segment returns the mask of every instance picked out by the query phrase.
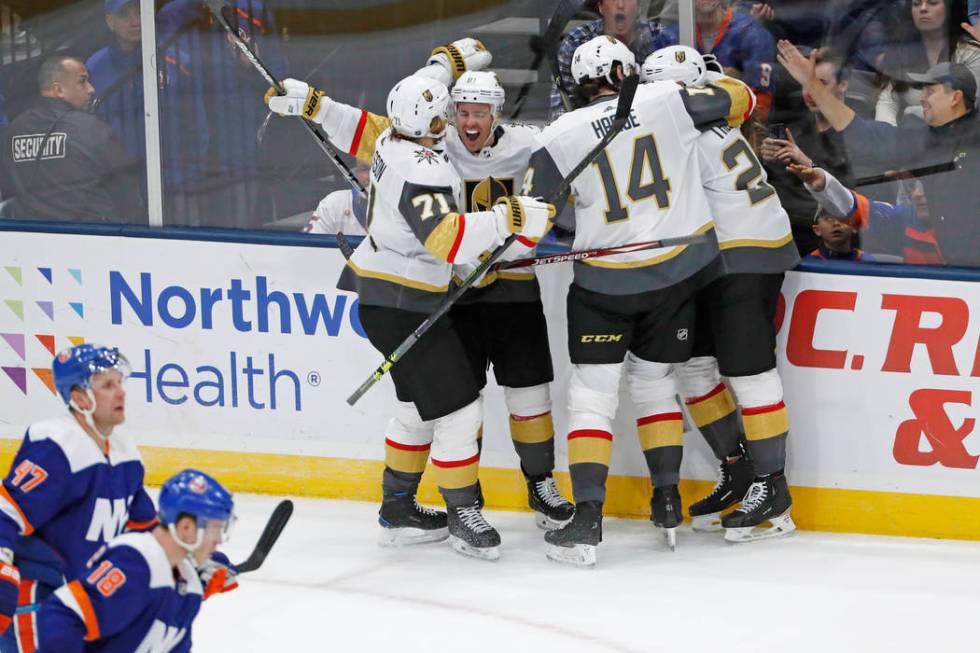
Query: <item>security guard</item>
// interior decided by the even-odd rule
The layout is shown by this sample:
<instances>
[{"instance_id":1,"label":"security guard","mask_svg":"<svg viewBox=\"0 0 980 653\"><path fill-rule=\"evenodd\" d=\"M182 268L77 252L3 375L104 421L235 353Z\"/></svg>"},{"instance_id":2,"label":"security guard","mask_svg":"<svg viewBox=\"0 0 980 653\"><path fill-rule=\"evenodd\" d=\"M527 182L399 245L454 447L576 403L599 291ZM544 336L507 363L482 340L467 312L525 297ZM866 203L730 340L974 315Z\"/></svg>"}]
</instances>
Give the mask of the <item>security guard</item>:
<instances>
[{"instance_id":1,"label":"security guard","mask_svg":"<svg viewBox=\"0 0 980 653\"><path fill-rule=\"evenodd\" d=\"M4 197L11 195L16 198L15 217L25 219L98 222L142 222L146 220L142 202L141 184L137 183L140 163L130 160L108 126L90 112L95 92L83 63L76 58L61 55L43 61L39 73L40 97L35 106L10 123L3 139Z\"/></svg>"}]
</instances>

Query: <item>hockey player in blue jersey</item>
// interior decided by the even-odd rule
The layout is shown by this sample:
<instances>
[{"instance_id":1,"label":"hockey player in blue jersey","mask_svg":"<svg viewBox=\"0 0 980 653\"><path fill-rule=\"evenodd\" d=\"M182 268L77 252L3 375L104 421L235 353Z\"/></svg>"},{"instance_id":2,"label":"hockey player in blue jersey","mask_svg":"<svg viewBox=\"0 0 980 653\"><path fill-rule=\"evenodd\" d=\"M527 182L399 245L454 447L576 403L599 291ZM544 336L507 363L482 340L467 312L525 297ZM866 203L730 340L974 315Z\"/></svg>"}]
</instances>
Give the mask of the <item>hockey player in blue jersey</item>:
<instances>
[{"instance_id":1,"label":"hockey player in blue jersey","mask_svg":"<svg viewBox=\"0 0 980 653\"><path fill-rule=\"evenodd\" d=\"M6 631L0 642L0 652L31 652L35 650L36 606L67 578L79 574L93 555L107 542L125 530L149 530L157 525L156 508L143 487L144 469L140 454L131 437L116 428L125 421L125 391L122 384L129 372L129 362L117 349L85 344L59 352L51 364L56 389L70 410L63 416L30 424L9 473L0 486L0 632Z\"/></svg>"},{"instance_id":2,"label":"hockey player in blue jersey","mask_svg":"<svg viewBox=\"0 0 980 653\"><path fill-rule=\"evenodd\" d=\"M215 551L218 544L225 541L234 518L232 495L214 479L201 471L187 469L164 482L159 497L161 527L149 532L124 534L115 538L94 557L77 579L60 588L44 602L39 613L38 623L39 651L45 653L131 653L135 651L152 651L156 653L183 653L191 650L191 629L207 591L205 578L208 569L213 569L212 556L226 558Z\"/></svg>"}]
</instances>

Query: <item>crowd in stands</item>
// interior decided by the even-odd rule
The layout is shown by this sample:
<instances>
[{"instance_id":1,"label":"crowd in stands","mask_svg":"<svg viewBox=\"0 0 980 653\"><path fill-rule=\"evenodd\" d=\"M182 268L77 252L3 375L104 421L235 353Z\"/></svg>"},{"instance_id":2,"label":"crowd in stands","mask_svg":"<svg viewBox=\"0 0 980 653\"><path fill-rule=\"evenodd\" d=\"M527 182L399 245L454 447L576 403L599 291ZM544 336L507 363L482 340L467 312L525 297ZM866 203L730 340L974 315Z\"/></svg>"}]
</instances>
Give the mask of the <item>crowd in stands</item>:
<instances>
[{"instance_id":1,"label":"crowd in stands","mask_svg":"<svg viewBox=\"0 0 980 653\"><path fill-rule=\"evenodd\" d=\"M971 185L980 170L980 129L976 109L977 81L980 77L980 0L695 0L695 48L714 55L728 73L746 81L756 92L759 108L745 130L792 221L794 238L802 255L830 259L980 266L980 208ZM264 110L257 101L264 83L241 57L229 54L230 43L199 0L171 0L161 5L156 18L158 50L163 180L170 224L214 224L216 214L224 226L257 227L264 221L256 180ZM129 184L129 195L145 188L142 69L140 63L139 3L134 0L103 0L110 40L83 57L64 58L60 72L49 66L40 87L39 105L58 116L51 134L65 132L66 142L99 132L73 113L92 113L108 128L140 182ZM586 0L583 10L593 17L569 29L557 51L558 80L551 93L548 112L553 119L576 104L570 65L576 46L601 33L624 41L640 61L659 48L679 41L677 0ZM2 199L33 190L23 177L47 166L46 188L83 189L88 198L119 191L95 181L101 169L117 170L119 161L77 160L77 171L65 172L56 152L24 142L18 156L12 155L14 140L36 132L37 115L6 115L11 91L0 86L0 129L4 133ZM287 68L273 17L274 0L237 0L231 20L274 70ZM142 196L124 208L107 211L105 196L60 217L138 223ZM81 64L96 94L91 106L76 106L64 98L63 79ZM830 207L826 193L813 188L820 178L849 192ZM54 219L52 212L25 199L20 213Z\"/></svg>"}]
</instances>

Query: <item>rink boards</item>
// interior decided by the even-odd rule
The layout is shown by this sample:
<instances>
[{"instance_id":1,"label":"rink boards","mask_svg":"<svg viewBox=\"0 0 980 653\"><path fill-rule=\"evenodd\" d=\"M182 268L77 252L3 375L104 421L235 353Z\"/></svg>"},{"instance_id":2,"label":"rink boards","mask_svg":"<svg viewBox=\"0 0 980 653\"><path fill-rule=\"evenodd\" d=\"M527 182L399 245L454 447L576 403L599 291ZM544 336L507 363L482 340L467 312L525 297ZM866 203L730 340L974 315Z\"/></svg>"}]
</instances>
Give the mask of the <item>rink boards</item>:
<instances>
[{"instance_id":1,"label":"rink boards","mask_svg":"<svg viewBox=\"0 0 980 653\"><path fill-rule=\"evenodd\" d=\"M53 352L82 340L119 346L132 362L126 427L141 443L151 482L157 483L177 469L192 465L209 470L237 490L372 500L379 498L386 414L395 397L389 381L378 384L352 409L344 400L380 362L357 321L356 296L333 289L344 259L332 248L108 236L5 232L0 243L0 447L6 467L28 423L62 411L48 372ZM791 422L788 474L794 493L794 519L804 529L980 539L980 317L980 283L793 272L787 276L779 316L779 360ZM526 509L526 494L508 433L502 394L493 384L488 388L481 478L491 507ZM616 429L607 510L613 515L646 516L650 489L628 398L623 392ZM540 270L556 370L554 389L558 469L566 470L566 377L564 298L572 270L565 263ZM713 486L714 463L699 434L687 432L682 493L688 501ZM423 498L436 499L434 488L425 484ZM567 474L559 473L561 485L569 493Z\"/></svg>"}]
</instances>

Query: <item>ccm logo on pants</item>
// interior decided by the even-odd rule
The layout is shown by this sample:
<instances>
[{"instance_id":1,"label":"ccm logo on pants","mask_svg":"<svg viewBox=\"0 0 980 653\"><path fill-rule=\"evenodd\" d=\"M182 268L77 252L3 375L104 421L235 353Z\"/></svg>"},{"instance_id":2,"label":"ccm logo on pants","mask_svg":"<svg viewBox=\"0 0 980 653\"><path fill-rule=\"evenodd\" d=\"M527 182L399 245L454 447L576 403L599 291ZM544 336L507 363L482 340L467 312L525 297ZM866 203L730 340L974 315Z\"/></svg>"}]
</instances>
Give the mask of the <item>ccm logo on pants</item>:
<instances>
[{"instance_id":1,"label":"ccm logo on pants","mask_svg":"<svg viewBox=\"0 0 980 653\"><path fill-rule=\"evenodd\" d=\"M585 335L581 336L581 343L593 343L618 342L623 338L622 334L599 334L597 335Z\"/></svg>"}]
</instances>

